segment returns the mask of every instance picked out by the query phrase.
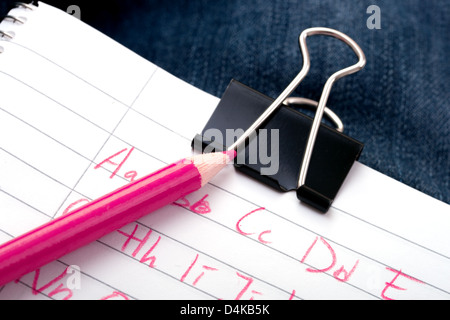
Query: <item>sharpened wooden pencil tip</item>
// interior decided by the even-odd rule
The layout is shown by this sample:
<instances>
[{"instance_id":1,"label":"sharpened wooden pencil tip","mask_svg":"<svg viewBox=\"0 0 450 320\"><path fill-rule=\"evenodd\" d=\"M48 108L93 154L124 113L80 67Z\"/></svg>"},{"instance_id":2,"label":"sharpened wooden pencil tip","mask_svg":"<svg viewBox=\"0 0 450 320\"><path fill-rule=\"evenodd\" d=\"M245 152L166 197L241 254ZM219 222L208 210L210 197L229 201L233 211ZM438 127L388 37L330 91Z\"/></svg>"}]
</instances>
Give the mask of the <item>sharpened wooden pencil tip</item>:
<instances>
[{"instance_id":1,"label":"sharpened wooden pencil tip","mask_svg":"<svg viewBox=\"0 0 450 320\"><path fill-rule=\"evenodd\" d=\"M236 158L237 154L238 153L234 150L228 150L230 151L225 151L222 153L227 154L228 158L229 156L230 161L234 160Z\"/></svg>"},{"instance_id":2,"label":"sharpened wooden pencil tip","mask_svg":"<svg viewBox=\"0 0 450 320\"><path fill-rule=\"evenodd\" d=\"M202 154L191 158L192 162L197 168L202 178L202 186L204 186L228 164L232 163L232 162L236 156L236 152L233 149L232 151L218 152L214 153Z\"/></svg>"}]
</instances>

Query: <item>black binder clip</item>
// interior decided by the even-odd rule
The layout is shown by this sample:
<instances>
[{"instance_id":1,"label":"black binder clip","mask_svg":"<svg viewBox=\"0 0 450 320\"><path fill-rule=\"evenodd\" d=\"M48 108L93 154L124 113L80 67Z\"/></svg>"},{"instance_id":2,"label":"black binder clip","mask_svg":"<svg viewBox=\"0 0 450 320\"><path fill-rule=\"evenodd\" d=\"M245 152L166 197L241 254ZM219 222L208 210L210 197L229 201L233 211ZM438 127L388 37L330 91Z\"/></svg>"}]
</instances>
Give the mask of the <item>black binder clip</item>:
<instances>
[{"instance_id":1,"label":"black binder clip","mask_svg":"<svg viewBox=\"0 0 450 320\"><path fill-rule=\"evenodd\" d=\"M363 148L363 144L343 134L343 126L339 118L325 106L332 87L335 81L345 76L361 70L366 64L365 55L357 44L346 35L336 30L325 28L310 28L301 33L299 42L303 58L303 66L301 71L287 88L274 100L236 81L232 80L213 114L200 135L196 135L192 142L193 148L199 151L206 152L229 150L236 150L238 155L234 163L237 169L281 191L296 190L298 199L323 212L327 212L353 164L359 157ZM326 82L319 103L301 98L289 97L309 72L310 64L309 54L306 44L306 38L312 35L327 35L340 39L353 49L359 60L356 64L335 73ZM291 108L292 104L312 105L317 109L313 119ZM277 165L269 164L277 170L269 172L267 157L262 157L262 148L267 154L270 149L272 160L278 155ZM336 125L334 129L322 123L322 118L325 113ZM223 138L232 135L232 140Z\"/></svg>"}]
</instances>

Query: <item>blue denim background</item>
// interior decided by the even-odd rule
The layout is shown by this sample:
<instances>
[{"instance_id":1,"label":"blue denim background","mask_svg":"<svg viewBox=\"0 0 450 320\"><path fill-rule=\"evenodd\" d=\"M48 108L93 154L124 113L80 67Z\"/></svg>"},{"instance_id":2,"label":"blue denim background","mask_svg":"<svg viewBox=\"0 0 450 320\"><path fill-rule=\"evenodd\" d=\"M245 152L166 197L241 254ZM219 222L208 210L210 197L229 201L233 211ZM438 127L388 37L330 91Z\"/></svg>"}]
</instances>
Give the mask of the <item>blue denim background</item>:
<instances>
[{"instance_id":1,"label":"blue denim background","mask_svg":"<svg viewBox=\"0 0 450 320\"><path fill-rule=\"evenodd\" d=\"M449 183L450 179L449 146L450 106L449 87L450 75L449 64L450 2L446 0L357 1L353 0L294 1L286 0L148 0L126 1L110 0L108 5L91 1L45 1L64 9L70 4L78 4L81 9L81 19L178 77L220 98L230 79L234 78L274 98L286 87L302 67L302 58L298 45L298 37L302 30L316 26L335 28L349 35L360 45L367 57L367 65L362 71L339 80L333 88L328 104L343 120L347 134L363 142L365 146L360 162L440 200L449 203ZM311 57L311 71L294 94L318 100L327 77L336 71L355 62L356 58L349 47L337 40L327 37L312 37L307 39ZM381 8L381 30L369 30L365 24L369 16L365 11L373 3ZM1 10L6 14L6 4L1 3Z\"/></svg>"}]
</instances>

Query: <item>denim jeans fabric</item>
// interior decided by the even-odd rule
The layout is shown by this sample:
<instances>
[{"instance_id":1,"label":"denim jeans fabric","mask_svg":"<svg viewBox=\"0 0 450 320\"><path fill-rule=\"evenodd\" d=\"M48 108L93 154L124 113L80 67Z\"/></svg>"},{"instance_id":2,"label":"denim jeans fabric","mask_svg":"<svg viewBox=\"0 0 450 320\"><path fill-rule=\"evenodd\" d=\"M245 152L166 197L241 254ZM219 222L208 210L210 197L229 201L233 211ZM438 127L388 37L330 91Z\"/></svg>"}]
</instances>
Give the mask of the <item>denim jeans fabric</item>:
<instances>
[{"instance_id":1,"label":"denim jeans fabric","mask_svg":"<svg viewBox=\"0 0 450 320\"><path fill-rule=\"evenodd\" d=\"M360 162L425 193L448 203L450 174L449 152L450 100L449 92L450 74L448 55L450 51L450 2L446 0L402 0L398 1L384 0L357 1L351 0L295 0L148 0L126 1L110 0L108 5L102 1L100 6L93 1L44 1L64 9L70 4L80 4L81 19L178 77L205 91L220 97L232 77L274 98L289 84L302 67L302 57L298 45L298 36L305 29L311 27L330 27L346 33L360 45L367 57L367 65L362 71L339 80L332 89L328 104L343 120L346 134L366 144ZM307 39L311 60L310 73L294 94L318 100L326 79L336 71L357 61L351 49L341 42L329 37L316 36ZM370 5L376 5L380 10L379 20L372 20L374 12L367 10ZM367 19L380 23L381 29L368 29Z\"/></svg>"}]
</instances>

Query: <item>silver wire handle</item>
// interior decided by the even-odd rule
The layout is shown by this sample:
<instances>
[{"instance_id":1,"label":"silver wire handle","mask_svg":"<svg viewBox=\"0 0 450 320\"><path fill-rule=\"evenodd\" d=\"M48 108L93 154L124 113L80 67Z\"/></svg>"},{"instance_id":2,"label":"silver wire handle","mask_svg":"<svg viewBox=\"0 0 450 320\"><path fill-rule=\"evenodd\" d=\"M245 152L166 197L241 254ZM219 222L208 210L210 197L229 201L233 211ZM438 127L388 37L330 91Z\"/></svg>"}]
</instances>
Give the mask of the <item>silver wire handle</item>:
<instances>
[{"instance_id":1,"label":"silver wire handle","mask_svg":"<svg viewBox=\"0 0 450 320\"><path fill-rule=\"evenodd\" d=\"M289 106L295 105L302 106L307 106L314 109L315 110L318 106L318 102L313 100L301 97L288 97L283 103L284 105ZM336 127L335 130L341 133L345 132L344 131L344 125L340 118L333 111L327 107L325 107L324 110L324 114L334 125Z\"/></svg>"},{"instance_id":2,"label":"silver wire handle","mask_svg":"<svg viewBox=\"0 0 450 320\"><path fill-rule=\"evenodd\" d=\"M333 74L327 81L322 92L312 126L306 147L299 176L298 187L302 187L305 183L313 149L325 107L334 82L345 76L355 73L362 69L366 63L366 59L362 50L355 41L346 35L338 31L327 28L312 28L306 30L300 35L299 40L304 60L304 64L303 69L309 70L310 65L309 54L306 43L306 37L313 35L325 35L334 37L344 42L352 48L359 60L356 64L341 70Z\"/></svg>"},{"instance_id":3,"label":"silver wire handle","mask_svg":"<svg viewBox=\"0 0 450 320\"><path fill-rule=\"evenodd\" d=\"M362 69L366 63L366 59L363 52L356 42L346 35L334 29L320 27L305 29L299 37L299 42L303 58L303 66L300 72L294 79L278 97L252 125L246 130L242 136L237 139L235 143L230 146L228 150L235 150L249 138L251 134L257 130L283 103L293 92L307 75L310 68L310 61L309 52L306 43L306 38L313 35L325 35L334 37L344 42L351 47L359 59L358 63L334 73L327 81L325 85L318 105L306 147L299 176L298 187L304 185L313 149L324 111L331 89L335 81L345 76L356 72Z\"/></svg>"}]
</instances>

